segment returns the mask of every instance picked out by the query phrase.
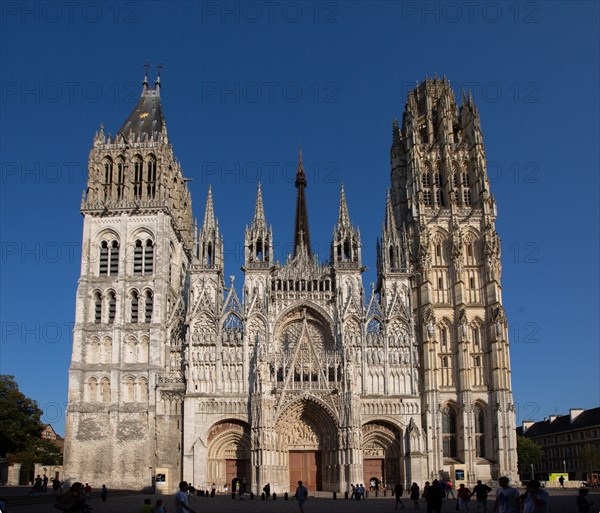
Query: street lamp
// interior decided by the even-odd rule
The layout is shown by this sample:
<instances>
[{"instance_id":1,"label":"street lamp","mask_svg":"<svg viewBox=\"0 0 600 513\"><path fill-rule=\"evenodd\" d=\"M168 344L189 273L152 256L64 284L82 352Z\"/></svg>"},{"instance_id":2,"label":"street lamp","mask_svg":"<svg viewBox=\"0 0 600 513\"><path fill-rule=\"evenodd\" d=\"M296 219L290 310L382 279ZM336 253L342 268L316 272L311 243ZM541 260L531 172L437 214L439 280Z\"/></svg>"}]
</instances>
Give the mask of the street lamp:
<instances>
[{"instance_id":1,"label":"street lamp","mask_svg":"<svg viewBox=\"0 0 600 513\"><path fill-rule=\"evenodd\" d=\"M566 476L567 473L566 466L566 460L563 459L563 472Z\"/></svg>"},{"instance_id":2,"label":"street lamp","mask_svg":"<svg viewBox=\"0 0 600 513\"><path fill-rule=\"evenodd\" d=\"M534 480L534 465L532 462L531 467L531 479Z\"/></svg>"}]
</instances>

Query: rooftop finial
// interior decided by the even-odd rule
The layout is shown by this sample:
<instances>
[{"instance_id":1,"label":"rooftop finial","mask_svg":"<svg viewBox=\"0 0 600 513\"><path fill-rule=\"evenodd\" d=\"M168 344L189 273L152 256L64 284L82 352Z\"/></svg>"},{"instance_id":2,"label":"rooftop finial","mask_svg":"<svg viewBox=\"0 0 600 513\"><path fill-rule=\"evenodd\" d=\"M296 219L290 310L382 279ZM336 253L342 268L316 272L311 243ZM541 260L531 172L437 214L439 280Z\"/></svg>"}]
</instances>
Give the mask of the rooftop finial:
<instances>
[{"instance_id":1,"label":"rooftop finial","mask_svg":"<svg viewBox=\"0 0 600 513\"><path fill-rule=\"evenodd\" d=\"M147 60L142 66L145 68L145 75L143 81L143 90L146 91L148 87L148 71L151 66L148 62Z\"/></svg>"},{"instance_id":2,"label":"rooftop finial","mask_svg":"<svg viewBox=\"0 0 600 513\"><path fill-rule=\"evenodd\" d=\"M157 71L158 69L157 76L157 77L155 81L155 86L158 91L161 86L161 70L165 67L160 61L159 64L156 65Z\"/></svg>"}]
</instances>

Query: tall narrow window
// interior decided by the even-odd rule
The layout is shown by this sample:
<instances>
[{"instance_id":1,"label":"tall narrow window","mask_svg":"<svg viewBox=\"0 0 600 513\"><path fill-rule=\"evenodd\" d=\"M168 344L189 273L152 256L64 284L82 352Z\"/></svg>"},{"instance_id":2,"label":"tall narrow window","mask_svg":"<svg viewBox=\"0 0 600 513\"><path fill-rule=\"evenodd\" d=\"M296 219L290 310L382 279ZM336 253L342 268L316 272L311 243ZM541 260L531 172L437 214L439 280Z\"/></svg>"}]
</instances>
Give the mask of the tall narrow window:
<instances>
[{"instance_id":1,"label":"tall narrow window","mask_svg":"<svg viewBox=\"0 0 600 513\"><path fill-rule=\"evenodd\" d=\"M142 184L143 162L140 160L134 160L134 172L133 191L134 199L141 199L142 191Z\"/></svg>"},{"instance_id":2,"label":"tall narrow window","mask_svg":"<svg viewBox=\"0 0 600 513\"><path fill-rule=\"evenodd\" d=\"M110 275L118 275L119 261L119 245L117 241L113 241L111 245L110 252Z\"/></svg>"},{"instance_id":3,"label":"tall narrow window","mask_svg":"<svg viewBox=\"0 0 600 513\"><path fill-rule=\"evenodd\" d=\"M471 206L471 192L469 189L465 189L463 192L463 197L465 206Z\"/></svg>"},{"instance_id":4,"label":"tall narrow window","mask_svg":"<svg viewBox=\"0 0 600 513\"><path fill-rule=\"evenodd\" d=\"M143 253L143 246L141 240L136 240L134 250L134 275L142 275Z\"/></svg>"},{"instance_id":5,"label":"tall narrow window","mask_svg":"<svg viewBox=\"0 0 600 513\"><path fill-rule=\"evenodd\" d=\"M100 248L99 269L99 275L103 276L108 274L108 269L109 249L107 241L102 241Z\"/></svg>"},{"instance_id":6,"label":"tall narrow window","mask_svg":"<svg viewBox=\"0 0 600 513\"><path fill-rule=\"evenodd\" d=\"M111 160L107 160L104 164L104 201L109 200L111 196L111 191L113 179L113 164Z\"/></svg>"},{"instance_id":7,"label":"tall narrow window","mask_svg":"<svg viewBox=\"0 0 600 513\"><path fill-rule=\"evenodd\" d=\"M152 321L153 303L153 295L151 291L147 291L145 295L145 322L147 323L151 323Z\"/></svg>"},{"instance_id":8,"label":"tall narrow window","mask_svg":"<svg viewBox=\"0 0 600 513\"><path fill-rule=\"evenodd\" d=\"M138 321L139 309L139 297L137 291L133 291L131 297L131 322L133 323L137 323Z\"/></svg>"},{"instance_id":9,"label":"tall narrow window","mask_svg":"<svg viewBox=\"0 0 600 513\"><path fill-rule=\"evenodd\" d=\"M104 378L101 380L101 384L102 402L105 404L109 404L111 400L111 396L110 381L108 378Z\"/></svg>"},{"instance_id":10,"label":"tall narrow window","mask_svg":"<svg viewBox=\"0 0 600 513\"><path fill-rule=\"evenodd\" d=\"M424 191L423 192L423 196L424 204L427 206L432 206L432 196L431 191L427 190L426 190Z\"/></svg>"},{"instance_id":11,"label":"tall narrow window","mask_svg":"<svg viewBox=\"0 0 600 513\"><path fill-rule=\"evenodd\" d=\"M124 161L118 161L117 166L117 179L116 186L117 200L122 200L124 193L124 174L125 176L124 167Z\"/></svg>"},{"instance_id":12,"label":"tall narrow window","mask_svg":"<svg viewBox=\"0 0 600 513\"><path fill-rule=\"evenodd\" d=\"M443 446L443 456L446 458L457 458L457 422L455 410L449 405L442 414L442 424Z\"/></svg>"},{"instance_id":13,"label":"tall narrow window","mask_svg":"<svg viewBox=\"0 0 600 513\"><path fill-rule=\"evenodd\" d=\"M146 243L144 258L144 275L152 275L153 271L154 246L152 240L148 239Z\"/></svg>"},{"instance_id":14,"label":"tall narrow window","mask_svg":"<svg viewBox=\"0 0 600 513\"><path fill-rule=\"evenodd\" d=\"M478 405L474 409L475 439L475 444L476 456L481 458L485 458L486 454L485 445L485 417L483 409Z\"/></svg>"},{"instance_id":15,"label":"tall narrow window","mask_svg":"<svg viewBox=\"0 0 600 513\"><path fill-rule=\"evenodd\" d=\"M110 323L114 323L115 319L116 311L116 299L114 291L110 291L108 295L108 322Z\"/></svg>"},{"instance_id":16,"label":"tall narrow window","mask_svg":"<svg viewBox=\"0 0 600 513\"><path fill-rule=\"evenodd\" d=\"M436 202L439 207L441 207L445 206L444 201L444 197L442 189L438 189L440 188L436 189Z\"/></svg>"},{"instance_id":17,"label":"tall narrow window","mask_svg":"<svg viewBox=\"0 0 600 513\"><path fill-rule=\"evenodd\" d=\"M102 297L100 293L101 292L95 292L94 295L94 321L97 325L98 324L102 322Z\"/></svg>"},{"instance_id":18,"label":"tall narrow window","mask_svg":"<svg viewBox=\"0 0 600 513\"><path fill-rule=\"evenodd\" d=\"M89 398L90 402L97 402L98 397L97 396L97 380L94 378L90 378L88 382Z\"/></svg>"},{"instance_id":19,"label":"tall narrow window","mask_svg":"<svg viewBox=\"0 0 600 513\"><path fill-rule=\"evenodd\" d=\"M152 159L147 162L147 195L148 199L154 199L156 192L156 160Z\"/></svg>"}]
</instances>

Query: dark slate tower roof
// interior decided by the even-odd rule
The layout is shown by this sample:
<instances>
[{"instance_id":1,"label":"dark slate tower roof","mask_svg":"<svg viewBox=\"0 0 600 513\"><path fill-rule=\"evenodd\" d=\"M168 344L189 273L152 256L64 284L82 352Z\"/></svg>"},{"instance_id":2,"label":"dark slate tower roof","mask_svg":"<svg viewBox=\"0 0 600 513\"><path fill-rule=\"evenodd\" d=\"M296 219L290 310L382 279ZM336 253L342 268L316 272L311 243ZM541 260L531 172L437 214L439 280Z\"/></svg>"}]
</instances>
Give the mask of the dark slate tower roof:
<instances>
[{"instance_id":1,"label":"dark slate tower roof","mask_svg":"<svg viewBox=\"0 0 600 513\"><path fill-rule=\"evenodd\" d=\"M142 136L145 134L146 138L151 139L154 133L161 133L165 124L160 95L160 77L158 77L154 89L150 89L146 78L143 83L143 88L141 96L136 106L120 129L120 132L127 138L132 131L135 136Z\"/></svg>"},{"instance_id":2,"label":"dark slate tower roof","mask_svg":"<svg viewBox=\"0 0 600 513\"><path fill-rule=\"evenodd\" d=\"M297 256L301 248L306 251L307 255L311 255L310 237L309 230L307 209L306 205L305 188L307 185L306 177L302 161L302 153L300 149L299 156L299 160L295 183L297 190L296 212L294 238L294 256Z\"/></svg>"}]
</instances>

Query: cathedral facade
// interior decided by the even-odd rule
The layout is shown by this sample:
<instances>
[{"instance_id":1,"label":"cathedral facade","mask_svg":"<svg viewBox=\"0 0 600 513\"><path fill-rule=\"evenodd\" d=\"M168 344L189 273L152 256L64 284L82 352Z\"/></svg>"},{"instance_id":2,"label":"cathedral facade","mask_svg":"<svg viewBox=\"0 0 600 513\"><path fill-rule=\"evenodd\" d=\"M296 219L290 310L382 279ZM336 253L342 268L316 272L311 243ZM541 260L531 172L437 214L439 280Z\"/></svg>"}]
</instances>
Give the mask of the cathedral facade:
<instances>
[{"instance_id":1,"label":"cathedral facade","mask_svg":"<svg viewBox=\"0 0 600 513\"><path fill-rule=\"evenodd\" d=\"M187 184L170 142L162 110L159 76L153 89L145 78L140 100L115 137L97 131L90 154L88 186L80 207L84 217L81 274L78 284L65 442L65 478L114 487L139 489L153 484L171 492L182 478L199 487L244 482L248 491L259 492L267 482L275 493L293 490L299 478L313 491L346 491L352 483L382 482L389 486L449 477L460 483L516 476L515 418L511 387L507 323L501 299L500 241L495 230L496 207L489 185L478 111L469 95L458 108L447 79L426 80L409 93L401 123L394 121L391 150L391 188L387 193L381 236L377 245L377 284L364 291L361 234L352 223L342 186L329 261L321 263L311 249L306 197L306 177L300 153L296 177L296 210L294 250L283 264L274 260L274 240L259 185L253 220L244 233L244 280L238 296L233 280L225 280L224 244L209 187L202 226L195 226Z\"/></svg>"}]
</instances>

